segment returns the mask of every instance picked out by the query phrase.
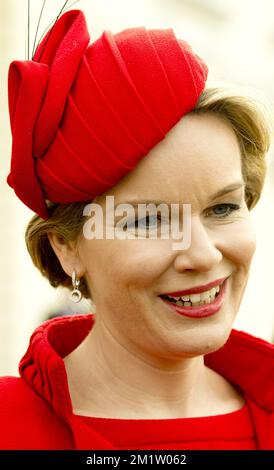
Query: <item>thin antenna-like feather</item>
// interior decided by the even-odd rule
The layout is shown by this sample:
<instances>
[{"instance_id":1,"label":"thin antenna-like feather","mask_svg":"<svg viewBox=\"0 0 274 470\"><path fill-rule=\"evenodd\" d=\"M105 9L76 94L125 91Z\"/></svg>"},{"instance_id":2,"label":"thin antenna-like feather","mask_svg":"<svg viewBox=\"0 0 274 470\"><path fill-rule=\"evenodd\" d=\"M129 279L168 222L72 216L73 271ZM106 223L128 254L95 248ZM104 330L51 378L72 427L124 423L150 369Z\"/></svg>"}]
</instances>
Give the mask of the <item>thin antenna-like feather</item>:
<instances>
[{"instance_id":1,"label":"thin antenna-like feather","mask_svg":"<svg viewBox=\"0 0 274 470\"><path fill-rule=\"evenodd\" d=\"M28 27L27 44L27 60L29 60L29 50L30 34L30 0L28 0Z\"/></svg>"},{"instance_id":2,"label":"thin antenna-like feather","mask_svg":"<svg viewBox=\"0 0 274 470\"><path fill-rule=\"evenodd\" d=\"M39 40L35 49L36 50L45 35L50 28L53 23L55 23L56 19L55 19L50 22L50 23L43 32ZM71 4L67 6L67 7L62 10L64 12L71 8L74 4L78 3L81 0L76 0ZM35 51L34 50L32 57L32 59L35 53ZM60 16L59 14L58 18Z\"/></svg>"},{"instance_id":3,"label":"thin antenna-like feather","mask_svg":"<svg viewBox=\"0 0 274 470\"><path fill-rule=\"evenodd\" d=\"M75 0L72 4L67 6L63 11L64 12L71 8L74 4L79 2L81 0Z\"/></svg>"},{"instance_id":4,"label":"thin antenna-like feather","mask_svg":"<svg viewBox=\"0 0 274 470\"><path fill-rule=\"evenodd\" d=\"M45 6L46 0L44 0L43 3L40 13L37 26L35 35L33 47L32 52L32 57L34 56L35 46L36 41L38 33L41 20L41 19L43 12Z\"/></svg>"},{"instance_id":5,"label":"thin antenna-like feather","mask_svg":"<svg viewBox=\"0 0 274 470\"><path fill-rule=\"evenodd\" d=\"M54 28L54 26L59 18L68 2L68 0L66 0L57 17L56 18L52 28L49 35L48 34L47 40L46 40L43 48L38 59L36 60L39 62L42 55L49 39L51 35Z\"/></svg>"}]
</instances>

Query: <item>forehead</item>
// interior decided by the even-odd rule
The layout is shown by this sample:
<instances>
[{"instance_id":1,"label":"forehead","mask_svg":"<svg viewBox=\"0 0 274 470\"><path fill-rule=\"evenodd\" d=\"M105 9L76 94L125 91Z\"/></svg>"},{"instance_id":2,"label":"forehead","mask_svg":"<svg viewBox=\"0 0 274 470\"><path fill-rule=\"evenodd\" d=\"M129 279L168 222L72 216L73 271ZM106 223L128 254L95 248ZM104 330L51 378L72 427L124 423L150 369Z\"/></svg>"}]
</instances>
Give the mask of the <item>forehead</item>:
<instances>
[{"instance_id":1,"label":"forehead","mask_svg":"<svg viewBox=\"0 0 274 470\"><path fill-rule=\"evenodd\" d=\"M176 198L182 200L186 198L206 196L208 192L213 193L234 182L242 179L241 168L241 157L240 150L236 136L230 124L220 117L211 113L203 114L190 114L182 118L169 132L164 139L155 146L139 163L132 172L127 175L110 191L105 194L111 194L122 199L133 196L150 199L174 200L176 203Z\"/></svg>"}]
</instances>

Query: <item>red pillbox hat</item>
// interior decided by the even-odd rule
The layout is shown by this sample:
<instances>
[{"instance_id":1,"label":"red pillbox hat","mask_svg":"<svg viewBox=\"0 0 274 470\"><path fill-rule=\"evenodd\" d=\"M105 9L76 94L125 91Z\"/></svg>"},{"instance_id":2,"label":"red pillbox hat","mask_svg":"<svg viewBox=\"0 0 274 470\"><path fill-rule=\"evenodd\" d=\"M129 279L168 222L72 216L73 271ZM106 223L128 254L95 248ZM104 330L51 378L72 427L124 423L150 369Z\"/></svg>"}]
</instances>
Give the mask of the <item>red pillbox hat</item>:
<instances>
[{"instance_id":1,"label":"red pillbox hat","mask_svg":"<svg viewBox=\"0 0 274 470\"><path fill-rule=\"evenodd\" d=\"M144 27L126 29L116 34L106 31L94 42L89 44L90 38L84 15L80 10L72 10L62 15L40 43L31 61L14 61L10 64L8 82L9 111L12 134L12 147L11 168L7 181L24 204L45 220L49 217L46 200L58 203L88 201L112 187L136 165L167 133L184 115L192 110L205 86L207 67L186 42L176 37L172 29L156 29L148 30Z\"/></svg>"}]
</instances>

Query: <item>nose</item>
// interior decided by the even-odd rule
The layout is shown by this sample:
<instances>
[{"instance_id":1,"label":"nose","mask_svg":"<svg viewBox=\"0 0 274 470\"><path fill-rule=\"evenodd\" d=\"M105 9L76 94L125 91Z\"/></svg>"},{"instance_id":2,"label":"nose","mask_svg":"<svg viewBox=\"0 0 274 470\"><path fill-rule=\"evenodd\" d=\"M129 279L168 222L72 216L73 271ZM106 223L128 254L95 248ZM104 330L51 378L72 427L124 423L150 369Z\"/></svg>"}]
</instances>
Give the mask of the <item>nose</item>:
<instances>
[{"instance_id":1,"label":"nose","mask_svg":"<svg viewBox=\"0 0 274 470\"><path fill-rule=\"evenodd\" d=\"M188 270L203 271L208 271L220 263L223 258L222 252L218 249L217 244L218 246L217 240L213 233L210 233L210 230L204 226L202 222L198 216L193 216L191 219L191 239L190 246L186 249L179 250L176 252L175 267L178 271Z\"/></svg>"}]
</instances>

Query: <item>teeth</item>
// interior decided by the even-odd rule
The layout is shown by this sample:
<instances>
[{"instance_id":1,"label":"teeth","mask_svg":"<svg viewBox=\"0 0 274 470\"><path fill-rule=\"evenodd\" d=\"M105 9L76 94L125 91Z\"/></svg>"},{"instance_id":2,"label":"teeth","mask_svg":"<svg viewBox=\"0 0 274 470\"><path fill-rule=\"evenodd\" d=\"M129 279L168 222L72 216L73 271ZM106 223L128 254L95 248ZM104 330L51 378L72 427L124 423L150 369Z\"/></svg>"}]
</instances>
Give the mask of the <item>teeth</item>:
<instances>
[{"instance_id":1,"label":"teeth","mask_svg":"<svg viewBox=\"0 0 274 470\"><path fill-rule=\"evenodd\" d=\"M206 300L210 297L209 293L211 292L209 291L205 291L207 292L204 292L200 294L201 300Z\"/></svg>"},{"instance_id":2,"label":"teeth","mask_svg":"<svg viewBox=\"0 0 274 470\"><path fill-rule=\"evenodd\" d=\"M211 297L215 297L216 292L216 288L215 287L211 289L213 290L210 291L210 295Z\"/></svg>"},{"instance_id":3,"label":"teeth","mask_svg":"<svg viewBox=\"0 0 274 470\"><path fill-rule=\"evenodd\" d=\"M176 297L166 296L170 299L175 300L177 305L182 306L196 306L201 305L208 304L215 298L216 294L218 294L220 290L220 286L216 286L209 290L201 293L191 294L180 297Z\"/></svg>"},{"instance_id":4,"label":"teeth","mask_svg":"<svg viewBox=\"0 0 274 470\"><path fill-rule=\"evenodd\" d=\"M197 294L193 294L189 295L190 299L190 301L194 304L200 302L201 298L200 294L198 292Z\"/></svg>"}]
</instances>

